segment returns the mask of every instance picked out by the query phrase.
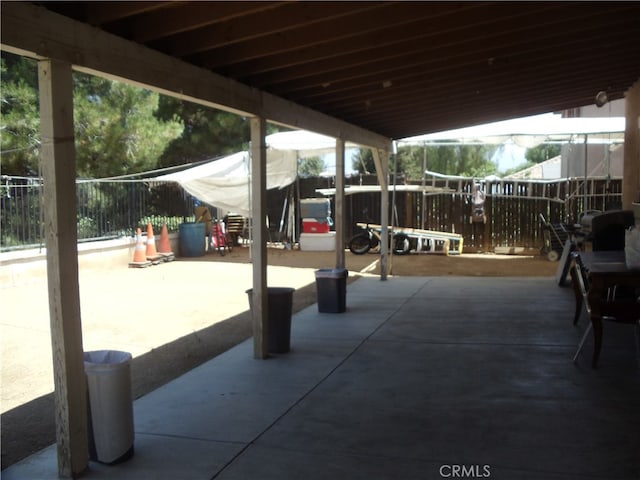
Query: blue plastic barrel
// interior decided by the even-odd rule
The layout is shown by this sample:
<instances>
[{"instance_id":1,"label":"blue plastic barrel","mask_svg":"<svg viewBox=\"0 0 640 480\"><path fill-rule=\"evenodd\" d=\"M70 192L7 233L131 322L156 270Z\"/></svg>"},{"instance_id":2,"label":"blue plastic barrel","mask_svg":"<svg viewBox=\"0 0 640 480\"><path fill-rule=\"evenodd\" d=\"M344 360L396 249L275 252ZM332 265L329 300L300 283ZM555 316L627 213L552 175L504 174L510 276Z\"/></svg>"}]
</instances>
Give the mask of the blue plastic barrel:
<instances>
[{"instance_id":1,"label":"blue plastic barrel","mask_svg":"<svg viewBox=\"0 0 640 480\"><path fill-rule=\"evenodd\" d=\"M180 255L184 257L196 257L205 255L205 249L206 245L205 240L205 230L206 224L201 222L197 223L187 223L179 224L179 245Z\"/></svg>"}]
</instances>

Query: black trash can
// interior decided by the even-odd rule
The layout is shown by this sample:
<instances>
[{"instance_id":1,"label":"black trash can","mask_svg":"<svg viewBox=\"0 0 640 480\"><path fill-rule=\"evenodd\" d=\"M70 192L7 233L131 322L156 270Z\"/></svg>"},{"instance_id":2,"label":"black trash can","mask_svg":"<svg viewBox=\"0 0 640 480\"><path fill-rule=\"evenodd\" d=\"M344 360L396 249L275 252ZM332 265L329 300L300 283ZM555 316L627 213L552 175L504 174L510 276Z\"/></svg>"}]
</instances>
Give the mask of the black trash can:
<instances>
[{"instance_id":1,"label":"black trash can","mask_svg":"<svg viewBox=\"0 0 640 480\"><path fill-rule=\"evenodd\" d=\"M131 354L127 352L108 350L99 350L84 353L85 372L87 377L89 416L89 449L90 459L101 463L110 464L120 463L132 457L134 450L134 436L133 405L130 370Z\"/></svg>"},{"instance_id":2,"label":"black trash can","mask_svg":"<svg viewBox=\"0 0 640 480\"><path fill-rule=\"evenodd\" d=\"M317 295L318 311L321 313L343 313L346 309L346 283L348 275L348 270L344 269L320 269L315 272Z\"/></svg>"},{"instance_id":3,"label":"black trash can","mask_svg":"<svg viewBox=\"0 0 640 480\"><path fill-rule=\"evenodd\" d=\"M293 293L295 289L287 287L267 287L268 303L268 312L267 316L268 328L268 346L270 353L286 353L290 351L290 341ZM247 291L250 308L252 311L252 288Z\"/></svg>"}]
</instances>

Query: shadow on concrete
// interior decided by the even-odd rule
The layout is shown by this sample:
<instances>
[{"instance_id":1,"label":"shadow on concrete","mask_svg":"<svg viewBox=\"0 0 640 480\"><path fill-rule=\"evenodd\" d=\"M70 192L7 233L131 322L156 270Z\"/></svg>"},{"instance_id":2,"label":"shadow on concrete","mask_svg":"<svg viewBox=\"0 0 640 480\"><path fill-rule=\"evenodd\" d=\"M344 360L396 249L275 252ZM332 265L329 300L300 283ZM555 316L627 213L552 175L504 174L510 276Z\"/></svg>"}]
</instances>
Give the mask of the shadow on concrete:
<instances>
[{"instance_id":1,"label":"shadow on concrete","mask_svg":"<svg viewBox=\"0 0 640 480\"><path fill-rule=\"evenodd\" d=\"M252 336L252 329L250 313L248 309L242 313L180 338L133 359L131 369L133 398L137 399L217 356ZM40 397L8 411L1 415L2 470L56 442L56 429L54 413L54 397L52 393ZM316 302L316 287L314 283L296 290L293 300L293 314ZM358 278L355 274L348 280L353 281Z\"/></svg>"}]
</instances>

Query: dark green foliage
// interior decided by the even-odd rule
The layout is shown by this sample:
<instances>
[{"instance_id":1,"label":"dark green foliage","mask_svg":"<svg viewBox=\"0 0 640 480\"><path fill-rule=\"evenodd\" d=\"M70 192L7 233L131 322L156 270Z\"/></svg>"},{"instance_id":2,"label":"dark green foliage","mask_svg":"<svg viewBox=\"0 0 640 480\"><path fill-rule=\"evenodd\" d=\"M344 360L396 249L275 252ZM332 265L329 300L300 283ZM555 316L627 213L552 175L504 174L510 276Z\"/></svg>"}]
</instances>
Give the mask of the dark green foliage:
<instances>
[{"instance_id":1,"label":"dark green foliage","mask_svg":"<svg viewBox=\"0 0 640 480\"><path fill-rule=\"evenodd\" d=\"M139 172L155 168L160 156L170 142L181 135L182 127L180 120L174 117L165 121L157 118L154 114L158 107L159 94L118 82L75 72L73 76L74 86L74 111L77 175L81 177L106 177ZM38 98L37 65L35 61L2 52L2 127L1 131L2 171L4 175L37 176L39 159L40 129Z\"/></svg>"},{"instance_id":2,"label":"dark green foliage","mask_svg":"<svg viewBox=\"0 0 640 480\"><path fill-rule=\"evenodd\" d=\"M157 115L162 120L167 121L178 117L184 126L182 133L169 144L159 160L159 166L165 167L200 161L234 153L249 148L250 130L250 125L246 118L230 113L205 107L200 105L161 95Z\"/></svg>"},{"instance_id":3,"label":"dark green foliage","mask_svg":"<svg viewBox=\"0 0 640 480\"><path fill-rule=\"evenodd\" d=\"M490 160L493 148L485 145L448 145L444 146L400 146L397 154L391 156L389 167L390 173L404 174L408 180L418 180L422 178L424 170L428 170L449 175L460 175L474 177L490 175L496 172L496 164ZM372 152L368 149L360 149L353 159L353 168L362 173L374 173L375 169Z\"/></svg>"},{"instance_id":4,"label":"dark green foliage","mask_svg":"<svg viewBox=\"0 0 640 480\"><path fill-rule=\"evenodd\" d=\"M154 169L158 164L158 159L172 140L179 137L183 129L180 120L175 117L166 121L158 119L154 114L158 107L159 94L126 84L79 73L74 73L74 117L76 128L77 173L82 177L107 177L141 172Z\"/></svg>"},{"instance_id":5,"label":"dark green foliage","mask_svg":"<svg viewBox=\"0 0 640 480\"><path fill-rule=\"evenodd\" d=\"M37 176L39 155L40 137L39 107L37 91L37 65L34 61L3 53L1 60L1 103L0 148L2 152L1 161L1 170L4 175Z\"/></svg>"},{"instance_id":6,"label":"dark green foliage","mask_svg":"<svg viewBox=\"0 0 640 480\"><path fill-rule=\"evenodd\" d=\"M557 156L561 154L561 144L542 144L532 148L528 148L525 153L525 157L527 161L531 164L538 164Z\"/></svg>"},{"instance_id":7,"label":"dark green foliage","mask_svg":"<svg viewBox=\"0 0 640 480\"><path fill-rule=\"evenodd\" d=\"M315 157L310 157L299 160L298 173L302 178L310 177L319 176L323 171L325 167L324 161L318 156L313 156Z\"/></svg>"}]
</instances>

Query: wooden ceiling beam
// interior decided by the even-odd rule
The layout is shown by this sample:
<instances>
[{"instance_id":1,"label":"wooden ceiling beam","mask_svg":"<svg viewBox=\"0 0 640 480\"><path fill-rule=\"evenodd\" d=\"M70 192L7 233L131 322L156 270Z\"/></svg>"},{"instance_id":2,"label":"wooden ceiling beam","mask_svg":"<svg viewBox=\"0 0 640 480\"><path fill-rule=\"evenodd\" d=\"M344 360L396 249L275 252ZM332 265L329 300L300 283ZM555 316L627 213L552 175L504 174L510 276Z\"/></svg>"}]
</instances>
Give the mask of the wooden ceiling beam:
<instances>
[{"instance_id":1,"label":"wooden ceiling beam","mask_svg":"<svg viewBox=\"0 0 640 480\"><path fill-rule=\"evenodd\" d=\"M474 41L474 32L467 32L468 36L462 36L457 32L438 36L436 42L410 40L397 44L384 46L343 56L319 60L311 64L298 65L261 74L238 76L237 71L225 69L225 75L230 75L258 88L263 88L275 92L285 91L289 94L303 88L315 87L326 93L325 85L365 76L387 76L391 78L412 67L426 72L434 64L456 64L481 60L499 62L516 55L539 55L542 61L548 49L559 49L574 43L596 42L601 37L611 37L598 18L597 22L584 23L579 27L562 25L541 33L538 26L521 27L516 24L510 29L496 29L481 42ZM628 41L624 28L631 34L640 32L637 23L630 19L621 25L620 16L616 14L618 35L623 43ZM603 14L602 22L613 18Z\"/></svg>"},{"instance_id":2,"label":"wooden ceiling beam","mask_svg":"<svg viewBox=\"0 0 640 480\"><path fill-rule=\"evenodd\" d=\"M396 112L407 112L401 106L411 98L414 108L440 101L444 105L448 102L457 104L467 97L474 97L478 95L490 96L495 100L514 92L524 98L531 98L540 92L546 92L548 88L553 88L560 95L564 94L568 102L571 97L567 94L566 89L574 92L587 91L587 100L593 99L598 90L605 89L613 95L621 96L629 86L625 84L629 76L630 68L623 65L609 70L605 81L595 80L594 73L598 68L598 64L575 69L560 76L551 74L534 78L529 75L509 76L512 81L508 84L501 79L492 77L486 78L475 84L475 89L464 89L457 86L430 84L417 89L400 87L393 92L389 92L386 96L371 97L370 102L355 99L351 102L334 105L317 104L316 108L334 111L342 117L353 118L367 115L368 110L373 109L383 117ZM415 94L426 90L431 91L431 95L427 96Z\"/></svg>"},{"instance_id":3,"label":"wooden ceiling beam","mask_svg":"<svg viewBox=\"0 0 640 480\"><path fill-rule=\"evenodd\" d=\"M287 50L316 35L326 35L326 30L321 24L343 22L350 25L353 32L353 22L361 15L366 15L367 11L377 10L389 4L381 2L335 2L329 10L323 2L294 2L286 4L280 8L243 16L226 23L223 28L212 27L197 29L164 41L153 43L153 48L181 57L188 57L209 50L210 63L227 62L231 59L237 60L266 52ZM332 36L336 34L332 28Z\"/></svg>"},{"instance_id":4,"label":"wooden ceiling beam","mask_svg":"<svg viewBox=\"0 0 640 480\"><path fill-rule=\"evenodd\" d=\"M330 116L361 124L365 130L379 132L385 137L422 127L412 124L424 118L415 109L433 108L446 122L455 113L458 123L486 116L489 105L479 104L475 96L491 94L494 104L505 106L505 117L549 105L573 108L576 101L592 102L592 90L604 88L618 96L640 76L639 64L633 60L640 57L640 46L632 40L640 37L640 9L637 2L351 2L284 2L165 2L164 8L143 12L121 10L110 19L101 15L92 2L54 3L42 3L44 9L62 12L84 23L91 13L103 31L131 40L131 47L180 66L177 76L170 68L159 69L143 55L138 63L150 72L139 73L143 81L153 83L153 76L176 76L155 82L186 99L206 98L210 106L239 112L268 110L279 119L273 121L301 128L298 107L307 106L323 119ZM127 73L127 67L113 64L132 61L129 52L116 49L106 56L111 71ZM78 47L66 53L77 64L99 65L101 60L82 57L104 53ZM185 79L187 70L212 81L207 84ZM50 43L39 47L40 51L65 49L50 38ZM464 110L446 107L446 102L464 105ZM211 48L191 55L189 51ZM550 94L545 83L555 87ZM277 112L282 105L286 113Z\"/></svg>"},{"instance_id":5,"label":"wooden ceiling beam","mask_svg":"<svg viewBox=\"0 0 640 480\"><path fill-rule=\"evenodd\" d=\"M174 4L178 4L181 2L153 1L98 1L92 3L91 8L87 9L85 21L91 25L99 26L125 18L140 15L170 7ZM77 6L77 2L70 2L75 5Z\"/></svg>"},{"instance_id":6,"label":"wooden ceiling beam","mask_svg":"<svg viewBox=\"0 0 640 480\"><path fill-rule=\"evenodd\" d=\"M428 67L411 66L405 70L398 68L393 71L393 77L382 74L376 77L355 79L341 84L316 87L302 92L289 92L289 98L293 99L302 98L314 104L322 103L326 100L334 104L343 106L353 98L365 100L367 96L376 94L383 90L383 81L392 78L391 85L408 91L412 88L421 89L431 85L447 85L453 88L465 87L472 88L474 83L487 76L494 81L500 80L500 75L518 75L522 72L534 76L550 72L559 75L563 72L581 68L586 64L585 57L591 63L597 62L601 68L607 66L614 68L619 64L629 64L628 60L640 54L640 45L626 40L627 36L623 35L624 39L619 43L607 43L613 40L605 40L595 43L582 39L570 47L556 48L547 47L538 52L524 52L516 57L502 60L499 56L491 65L479 58L471 57L468 63L441 61ZM632 62L630 68L635 68Z\"/></svg>"},{"instance_id":7,"label":"wooden ceiling beam","mask_svg":"<svg viewBox=\"0 0 640 480\"><path fill-rule=\"evenodd\" d=\"M258 40L229 49L207 51L198 56L189 59L208 68L226 67L246 61L264 58L272 62L275 55L292 55L287 64L313 61L340 53L356 51L366 48L375 48L390 43L396 43L407 36L414 36L416 31L424 33L428 21L437 21L442 17L459 11L478 8L480 4L470 3L455 8L445 3L422 3L426 7L416 10L415 3L395 2L389 5L373 3L377 8L341 18L322 18L322 24L316 24L314 28L308 28L304 25L298 25L286 35L260 37Z\"/></svg>"},{"instance_id":8,"label":"wooden ceiling beam","mask_svg":"<svg viewBox=\"0 0 640 480\"><path fill-rule=\"evenodd\" d=\"M347 44L339 40L328 39L324 43L311 46L307 45L299 45L295 50L284 53L274 53L240 63L235 58L234 63L225 65L225 72L236 77L246 79L247 83L268 85L324 71L333 72L347 67L366 66L369 62L391 61L410 52L428 57L430 52L437 53L440 48L455 45L478 45L477 36L490 38L498 32L502 35L506 32L519 32L528 27L526 19L533 15L552 15L553 5L541 3L539 8L534 11L519 9L504 11L503 16L479 21L482 17L476 8L467 7L464 11L451 9L445 14L421 18L414 16L412 21L406 24L385 15L383 29L352 36ZM429 23L437 22L438 28L429 28Z\"/></svg>"},{"instance_id":9,"label":"wooden ceiling beam","mask_svg":"<svg viewBox=\"0 0 640 480\"><path fill-rule=\"evenodd\" d=\"M584 35L577 35L566 39L561 37L552 37L544 41L519 44L512 48L505 42L506 47L485 50L480 47L474 49L471 45L468 49L457 47L448 48L442 47L440 55L423 56L412 53L394 60L385 59L377 63L334 71L266 87L262 87L276 94L286 91L291 98L298 97L312 98L317 95L323 96L331 95L350 88L360 89L366 83L375 84L387 79L396 80L415 75L424 75L466 65L486 65L496 67L515 62L528 62L538 64L539 68L545 68L548 55L565 54L569 63L577 57L571 50L582 50L601 47L606 44L612 49L610 54L615 57L619 48L629 48L629 39L640 35L640 23L630 19L628 23L622 23L617 26L618 36L614 37L596 28ZM585 53L587 60L589 55Z\"/></svg>"},{"instance_id":10,"label":"wooden ceiling beam","mask_svg":"<svg viewBox=\"0 0 640 480\"><path fill-rule=\"evenodd\" d=\"M415 99L413 108L409 113L404 109L393 107L401 104L402 99L396 104L376 107L376 117L364 113L352 112L341 115L353 122L368 121L367 128L379 128L383 125L391 130L391 135L396 139L397 135L410 136L398 132L411 131L416 135L492 121L489 114L493 112L513 112L513 117L567 109L571 106L579 106L593 104L597 89L588 85L584 86L568 81L564 84L544 83L536 89L519 83L511 89L505 90L498 86L484 89L481 93L472 92L452 98L443 97L437 94L430 98ZM618 89L616 93L610 93L611 100L623 97L625 89ZM568 85L573 85L573 94L566 95ZM425 129L427 123L432 123L430 128ZM528 95L523 95L521 91L528 91ZM466 125L459 120L465 118ZM449 126L441 127L446 122Z\"/></svg>"},{"instance_id":11,"label":"wooden ceiling beam","mask_svg":"<svg viewBox=\"0 0 640 480\"><path fill-rule=\"evenodd\" d=\"M11 52L36 58L53 58L68 62L81 71L134 84L165 94L215 108L243 115L263 117L270 121L296 128L305 129L376 148L389 148L389 138L286 100L246 86L238 82L212 73L163 54L52 12L45 8L22 2L3 2L1 20L2 48Z\"/></svg>"},{"instance_id":12,"label":"wooden ceiling beam","mask_svg":"<svg viewBox=\"0 0 640 480\"><path fill-rule=\"evenodd\" d=\"M131 18L111 30L115 34L121 34L127 31L132 40L141 43L147 43L157 41L198 29L216 24L224 23L239 17L266 11L276 8L288 3L280 1L252 1L228 2L177 2L174 7L152 12L142 18Z\"/></svg>"},{"instance_id":13,"label":"wooden ceiling beam","mask_svg":"<svg viewBox=\"0 0 640 480\"><path fill-rule=\"evenodd\" d=\"M593 80L593 68L582 70L570 75L548 79L543 77L538 81L526 78L513 78L511 84L497 83L488 79L477 85L477 90L468 90L452 88L441 88L434 86L429 90L432 94L428 96L416 95L410 91L405 94L401 87L395 94L391 93L386 97L373 98L370 103L360 102L345 106L325 107L321 104L317 105L318 109L326 108L343 117L350 118L356 118L360 116L367 116L373 109L379 116L387 116L394 113L407 114L407 109L402 108L403 103L412 98L414 108L419 108L439 102L444 105L448 102L457 104L469 97L473 98L479 95L492 97L496 103L500 103L499 99L512 93L519 95L523 98L533 98L541 92L546 92L548 88L552 88L560 95L564 95L568 102L577 95L583 96L590 104L598 90L605 90L613 96L621 97L629 86L627 82L630 75L628 68L621 67L618 71L614 70L607 76L606 83L599 80Z\"/></svg>"}]
</instances>

